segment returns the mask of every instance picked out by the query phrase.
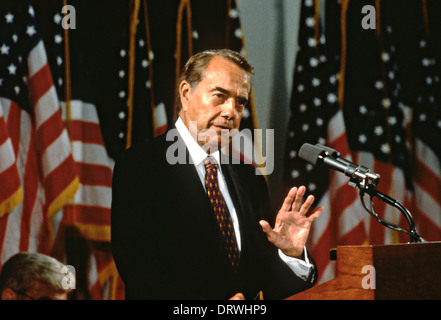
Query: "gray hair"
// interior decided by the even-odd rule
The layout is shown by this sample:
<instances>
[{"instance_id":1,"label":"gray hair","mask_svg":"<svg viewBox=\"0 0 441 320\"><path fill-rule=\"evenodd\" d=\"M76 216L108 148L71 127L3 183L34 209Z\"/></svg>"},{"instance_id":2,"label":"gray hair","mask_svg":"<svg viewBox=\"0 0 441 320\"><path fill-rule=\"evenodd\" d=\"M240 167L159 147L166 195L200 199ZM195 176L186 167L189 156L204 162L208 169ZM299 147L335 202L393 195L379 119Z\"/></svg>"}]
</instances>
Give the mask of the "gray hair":
<instances>
[{"instance_id":1,"label":"gray hair","mask_svg":"<svg viewBox=\"0 0 441 320\"><path fill-rule=\"evenodd\" d=\"M212 49L200 52L190 57L190 58L185 65L176 84L176 97L175 106L178 113L182 107L180 99L179 86L182 81L187 81L190 85L192 89L203 80L203 73L213 57L220 56L234 63L245 71L250 75L254 74L254 69L253 67L244 56L237 52L229 49Z\"/></svg>"},{"instance_id":2,"label":"gray hair","mask_svg":"<svg viewBox=\"0 0 441 320\"><path fill-rule=\"evenodd\" d=\"M69 293L69 290L65 290L62 285L62 279L66 275L62 273L63 264L54 258L40 253L23 252L19 252L7 260L1 269L0 278L0 294L4 289L9 288L17 292L25 292L30 289L31 285L35 281L50 285L55 291L62 293L64 292Z\"/></svg>"}]
</instances>

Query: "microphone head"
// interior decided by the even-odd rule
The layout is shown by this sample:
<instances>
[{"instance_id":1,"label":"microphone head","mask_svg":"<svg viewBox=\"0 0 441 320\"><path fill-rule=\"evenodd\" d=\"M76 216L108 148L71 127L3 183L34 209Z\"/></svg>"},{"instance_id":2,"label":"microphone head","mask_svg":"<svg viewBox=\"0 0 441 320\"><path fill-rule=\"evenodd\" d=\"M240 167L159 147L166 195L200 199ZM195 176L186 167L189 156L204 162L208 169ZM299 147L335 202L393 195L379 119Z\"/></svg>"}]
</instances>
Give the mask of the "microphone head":
<instances>
[{"instance_id":1,"label":"microphone head","mask_svg":"<svg viewBox=\"0 0 441 320\"><path fill-rule=\"evenodd\" d=\"M304 143L300 149L299 152L299 157L304 160L305 160L314 165L316 165L318 159L318 157L325 151L318 147L308 143Z\"/></svg>"},{"instance_id":2,"label":"microphone head","mask_svg":"<svg viewBox=\"0 0 441 320\"><path fill-rule=\"evenodd\" d=\"M320 144L316 144L315 146L327 152L331 157L336 158L340 157L340 153L334 149L331 148Z\"/></svg>"}]
</instances>

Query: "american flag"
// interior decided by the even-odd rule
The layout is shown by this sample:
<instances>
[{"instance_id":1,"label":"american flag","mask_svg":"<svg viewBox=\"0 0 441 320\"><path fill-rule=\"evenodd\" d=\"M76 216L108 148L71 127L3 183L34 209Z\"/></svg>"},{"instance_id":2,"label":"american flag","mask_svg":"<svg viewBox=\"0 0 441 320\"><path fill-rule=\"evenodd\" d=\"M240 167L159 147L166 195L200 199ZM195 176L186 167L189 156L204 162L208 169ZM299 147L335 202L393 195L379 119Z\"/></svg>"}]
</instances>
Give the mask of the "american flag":
<instances>
[{"instance_id":1,"label":"american flag","mask_svg":"<svg viewBox=\"0 0 441 320\"><path fill-rule=\"evenodd\" d=\"M413 137L412 159L414 163L413 184L413 191L407 203L412 209L416 224L419 228L421 236L427 240L438 241L441 237L441 148L439 142L441 135L441 104L440 95L441 89L439 71L439 56L434 55L433 41L423 28L419 28L420 36L417 45L417 56L416 65L420 71L419 76L415 78L421 85L417 94L411 105L413 121L410 126Z\"/></svg>"},{"instance_id":2,"label":"american flag","mask_svg":"<svg viewBox=\"0 0 441 320\"><path fill-rule=\"evenodd\" d=\"M381 175L378 190L393 197L408 208L413 215L420 235L427 240L439 240L441 236L440 220L439 155L436 151L434 136L439 117L439 108L431 107L431 122L433 131L421 130L421 121L415 116L430 107L413 106L408 107L403 99L399 65L396 61L396 48L393 35L393 25L384 18L375 30L364 30L360 28L361 14L361 3L342 1L341 5L331 1L326 1L326 33L322 31L317 12L323 15L325 11L318 8L319 1L303 0L299 33L299 50L296 62L292 95L292 111L286 155L286 166L287 186L304 184L318 199L317 205L325 205L325 212L313 223L308 246L317 264L320 274L319 283L335 277L335 265L329 258L329 250L339 245L382 244L410 241L408 236L385 228L362 209L357 189L348 186L348 179L342 174L319 166L315 168L298 158L297 152L304 142L324 144L339 151L343 157L369 168ZM405 220L399 211L381 202L374 202L376 211L383 219L407 228ZM338 30L342 26L341 40L334 38L329 30ZM344 50L335 55L336 50L328 50L337 42ZM337 12L341 19L332 19L328 11ZM421 103L424 99L435 100L429 95L418 99ZM433 74L428 81L436 82L437 78ZM426 132L426 138L422 140L421 132ZM426 57L425 63L434 61ZM330 100L325 97L337 97Z\"/></svg>"},{"instance_id":3,"label":"american flag","mask_svg":"<svg viewBox=\"0 0 441 320\"><path fill-rule=\"evenodd\" d=\"M347 140L343 115L338 102L339 64L340 52L327 44L326 34L323 30L319 13L324 11L319 8L319 2L311 0L303 0L302 5L299 30L299 48L295 63L294 77L291 102L291 116L289 122L286 150L285 177L285 185L287 189L293 186L305 185L308 191L316 197L317 205L322 205L327 209L315 222L310 233L308 248L312 253L320 272L320 279L326 279L334 273L333 265L329 263L329 248L339 240L342 234L346 234L349 230L341 229L349 226L353 228L360 224L353 206L358 198L354 189L348 186L345 178L320 166L313 166L298 157L298 152L303 143L319 144L326 145L337 150L345 157L350 157L350 151Z\"/></svg>"},{"instance_id":4,"label":"american flag","mask_svg":"<svg viewBox=\"0 0 441 320\"><path fill-rule=\"evenodd\" d=\"M34 8L26 1L3 1L0 6L0 86L2 139L1 166L1 178L9 180L0 182L1 199L16 191L18 186L13 167L18 169L23 197L22 201L14 202L15 207L10 206L9 211L0 218L0 260L3 264L9 257L19 251L36 251L47 254L51 254L54 238L54 232L52 220L60 209L72 199L79 186L79 182L71 152L69 137L65 128L56 89L53 84L46 53L36 22ZM7 178L8 173L13 179ZM11 155L11 145L13 150Z\"/></svg>"},{"instance_id":5,"label":"american flag","mask_svg":"<svg viewBox=\"0 0 441 320\"><path fill-rule=\"evenodd\" d=\"M98 113L96 96L99 96L99 89L94 87L84 79L82 85L78 85L78 79L83 79L88 76L93 79L98 76L99 70L88 67L87 63L91 58L78 41L89 28L85 26L77 33L62 28L62 2L57 2L49 6L38 3L36 11L39 15L39 20L44 27L44 36L45 44L48 49L51 69L61 101L62 116L70 135L70 142L75 166L79 179L79 188L71 202L63 207L57 220L56 245L52 251L53 255L76 268L76 287L71 298L76 299L120 299L124 297L122 282L117 272L110 249L110 216L112 177L114 161L107 152L103 137ZM84 8L75 3L76 11ZM119 78L115 71L114 78Z\"/></svg>"},{"instance_id":6,"label":"american flag","mask_svg":"<svg viewBox=\"0 0 441 320\"><path fill-rule=\"evenodd\" d=\"M19 204L20 204L23 198L23 191L21 185L20 178L17 166L17 161L16 157L3 112L2 99L1 97L0 102L0 157L1 161L0 174L1 187L2 187L0 194L0 217L8 213ZM7 105L10 101L4 101Z\"/></svg>"}]
</instances>

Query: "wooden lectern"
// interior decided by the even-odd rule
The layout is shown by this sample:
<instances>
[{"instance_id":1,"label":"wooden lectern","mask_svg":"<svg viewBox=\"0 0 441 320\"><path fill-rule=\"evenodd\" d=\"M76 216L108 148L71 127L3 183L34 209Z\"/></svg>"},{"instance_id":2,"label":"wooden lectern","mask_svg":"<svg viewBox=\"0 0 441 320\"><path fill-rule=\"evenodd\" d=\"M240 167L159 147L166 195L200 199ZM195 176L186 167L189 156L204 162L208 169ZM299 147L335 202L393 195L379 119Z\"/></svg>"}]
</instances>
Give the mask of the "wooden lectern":
<instances>
[{"instance_id":1,"label":"wooden lectern","mask_svg":"<svg viewBox=\"0 0 441 320\"><path fill-rule=\"evenodd\" d=\"M385 245L353 246L337 246L337 271L336 278L315 286L307 290L288 298L288 300L355 300L414 299L441 299L441 242L428 242L424 243L416 243ZM375 274L375 289L366 289L366 276L371 277ZM367 269L376 271L371 274L366 269L362 272L363 266L374 266Z\"/></svg>"}]
</instances>

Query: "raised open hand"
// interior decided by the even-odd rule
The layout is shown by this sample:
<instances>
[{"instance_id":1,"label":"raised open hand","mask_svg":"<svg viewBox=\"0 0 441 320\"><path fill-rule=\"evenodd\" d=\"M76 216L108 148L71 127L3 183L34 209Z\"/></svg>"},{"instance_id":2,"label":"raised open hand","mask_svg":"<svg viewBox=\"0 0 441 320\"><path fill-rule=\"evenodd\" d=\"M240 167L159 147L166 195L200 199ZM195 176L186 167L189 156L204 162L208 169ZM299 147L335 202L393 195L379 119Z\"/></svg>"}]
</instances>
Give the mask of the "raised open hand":
<instances>
[{"instance_id":1,"label":"raised open hand","mask_svg":"<svg viewBox=\"0 0 441 320\"><path fill-rule=\"evenodd\" d=\"M311 207L314 201L314 196L309 195L303 203L303 200L306 190L304 186L298 187L294 187L290 190L281 207L277 215L274 229L270 225L265 219L260 221L263 231L266 233L268 240L281 250L285 255L297 258L301 257L307 240L312 222L323 212L323 207L319 207L314 212L309 213Z\"/></svg>"}]
</instances>

